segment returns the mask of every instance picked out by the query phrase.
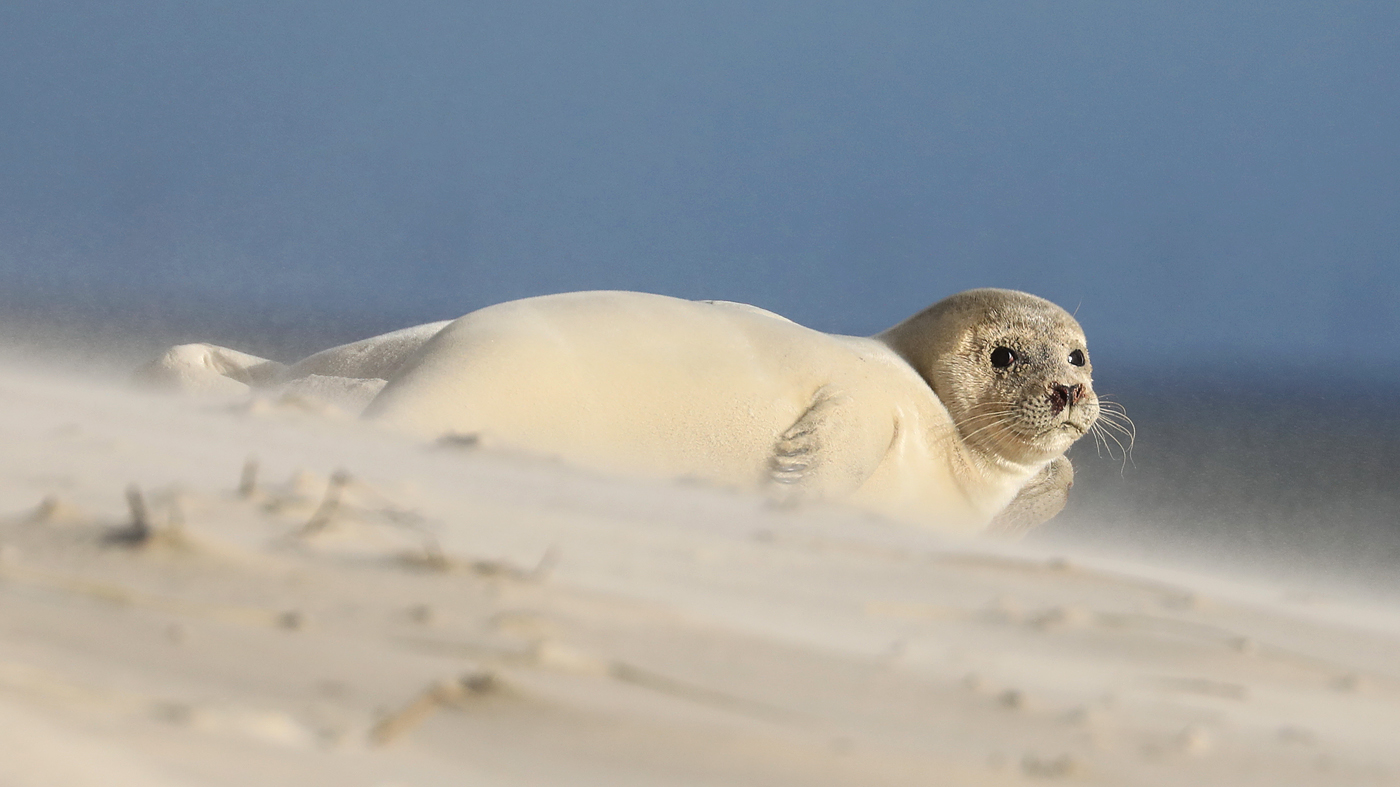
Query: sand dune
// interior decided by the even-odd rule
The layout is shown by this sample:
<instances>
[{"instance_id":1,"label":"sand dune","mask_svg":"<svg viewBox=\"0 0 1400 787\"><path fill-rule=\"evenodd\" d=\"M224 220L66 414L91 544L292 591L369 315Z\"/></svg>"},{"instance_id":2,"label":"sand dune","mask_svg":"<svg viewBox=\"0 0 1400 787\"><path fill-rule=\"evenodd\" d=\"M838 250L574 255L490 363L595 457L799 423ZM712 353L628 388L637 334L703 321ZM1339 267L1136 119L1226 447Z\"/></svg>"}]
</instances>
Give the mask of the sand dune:
<instances>
[{"instance_id":1,"label":"sand dune","mask_svg":"<svg viewBox=\"0 0 1400 787\"><path fill-rule=\"evenodd\" d=\"M309 401L172 400L10 364L0 379L0 785L1002 785L1351 785L1400 783L1400 614L1270 587L1022 546L950 541L846 510L772 511L756 500L694 485L648 485L595 476L548 461L465 444L428 446L378 431Z\"/></svg>"}]
</instances>

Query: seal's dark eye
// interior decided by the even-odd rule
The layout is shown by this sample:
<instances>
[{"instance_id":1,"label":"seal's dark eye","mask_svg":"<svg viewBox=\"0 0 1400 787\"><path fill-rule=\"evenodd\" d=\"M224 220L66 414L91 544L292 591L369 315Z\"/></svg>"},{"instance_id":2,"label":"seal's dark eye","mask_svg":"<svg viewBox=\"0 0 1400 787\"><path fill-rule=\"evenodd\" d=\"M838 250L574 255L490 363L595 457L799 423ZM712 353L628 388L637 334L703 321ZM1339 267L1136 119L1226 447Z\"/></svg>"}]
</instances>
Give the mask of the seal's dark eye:
<instances>
[{"instance_id":1,"label":"seal's dark eye","mask_svg":"<svg viewBox=\"0 0 1400 787\"><path fill-rule=\"evenodd\" d=\"M1082 350L1076 349L1071 352L1068 359L1070 364L1076 366L1084 366L1086 362L1085 356Z\"/></svg>"},{"instance_id":2,"label":"seal's dark eye","mask_svg":"<svg viewBox=\"0 0 1400 787\"><path fill-rule=\"evenodd\" d=\"M1006 368L1012 365L1017 359L1017 354L1009 348L1003 346L999 346L994 349L991 354L990 359L992 365L997 368Z\"/></svg>"}]
</instances>

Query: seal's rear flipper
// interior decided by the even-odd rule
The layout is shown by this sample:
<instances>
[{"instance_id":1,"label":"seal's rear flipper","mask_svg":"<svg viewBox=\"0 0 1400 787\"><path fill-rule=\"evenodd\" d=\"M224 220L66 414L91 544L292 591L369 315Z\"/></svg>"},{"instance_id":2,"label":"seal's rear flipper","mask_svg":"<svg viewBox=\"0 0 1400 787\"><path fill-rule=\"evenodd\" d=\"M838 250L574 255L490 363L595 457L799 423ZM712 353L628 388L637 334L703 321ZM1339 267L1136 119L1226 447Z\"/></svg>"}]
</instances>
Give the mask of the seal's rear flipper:
<instances>
[{"instance_id":1,"label":"seal's rear flipper","mask_svg":"<svg viewBox=\"0 0 1400 787\"><path fill-rule=\"evenodd\" d=\"M450 322L441 321L396 331L321 351L291 366L212 344L196 343L175 346L134 372L133 381L145 387L188 393L235 395L254 389L266 389L280 384L296 388L288 392L331 402L358 412L401 365Z\"/></svg>"},{"instance_id":2,"label":"seal's rear flipper","mask_svg":"<svg viewBox=\"0 0 1400 787\"><path fill-rule=\"evenodd\" d=\"M139 385L159 389L190 393L233 394L245 393L251 388L275 382L286 369L286 365L248 354L211 344L195 343L172 347L159 357L136 370L131 378Z\"/></svg>"}]
</instances>

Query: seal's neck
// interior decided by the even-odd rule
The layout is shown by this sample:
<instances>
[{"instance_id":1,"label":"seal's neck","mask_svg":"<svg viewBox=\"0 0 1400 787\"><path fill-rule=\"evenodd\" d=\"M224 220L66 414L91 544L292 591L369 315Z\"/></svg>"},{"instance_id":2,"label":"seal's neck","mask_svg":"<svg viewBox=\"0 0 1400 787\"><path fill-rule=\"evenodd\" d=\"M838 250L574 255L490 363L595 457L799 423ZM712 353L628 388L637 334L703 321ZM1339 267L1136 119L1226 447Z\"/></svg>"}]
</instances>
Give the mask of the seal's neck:
<instances>
[{"instance_id":1,"label":"seal's neck","mask_svg":"<svg viewBox=\"0 0 1400 787\"><path fill-rule=\"evenodd\" d=\"M935 305L870 338L887 346L913 368L933 390L937 391L932 374L936 359L942 354L951 351L956 339L956 332L948 329L938 318L940 313L939 304Z\"/></svg>"},{"instance_id":2,"label":"seal's neck","mask_svg":"<svg viewBox=\"0 0 1400 787\"><path fill-rule=\"evenodd\" d=\"M964 449L959 453L962 460L959 475L967 499L989 519L1004 509L1019 492L1050 460L1027 463L1014 462L1002 457Z\"/></svg>"}]
</instances>

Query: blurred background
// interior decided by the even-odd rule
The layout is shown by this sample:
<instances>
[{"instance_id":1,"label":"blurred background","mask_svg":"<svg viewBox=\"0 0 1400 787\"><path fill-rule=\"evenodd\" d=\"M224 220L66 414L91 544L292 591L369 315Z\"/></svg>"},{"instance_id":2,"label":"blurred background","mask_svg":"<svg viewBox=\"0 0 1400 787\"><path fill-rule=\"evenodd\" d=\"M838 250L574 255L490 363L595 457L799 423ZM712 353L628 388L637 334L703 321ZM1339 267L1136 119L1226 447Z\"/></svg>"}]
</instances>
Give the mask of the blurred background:
<instances>
[{"instance_id":1,"label":"blurred background","mask_svg":"<svg viewBox=\"0 0 1400 787\"><path fill-rule=\"evenodd\" d=\"M1080 478L1070 510L1036 536L1108 543L1148 558L1221 557L1266 569L1319 570L1366 588L1400 585L1399 425L1393 392L1400 370L1400 9L1386 2L1270 3L945 2L720 0L695 5L636 2L352 2L9 1L0 6L0 322L9 343L35 346L120 337L135 356L176 341L207 340L286 360L332 344L526 295L609 287L751 302L821 330L868 335L949 294L975 285L1028 289L1075 311L1089 334L1099 388L1123 403L1139 425L1132 462L1076 448Z\"/></svg>"}]
</instances>

